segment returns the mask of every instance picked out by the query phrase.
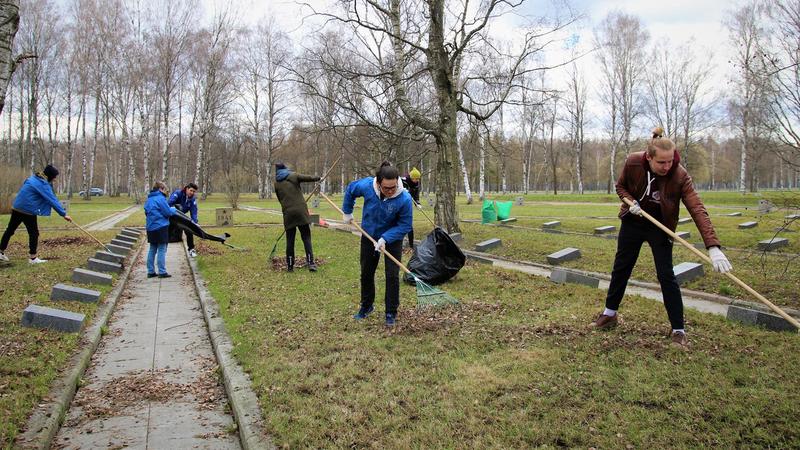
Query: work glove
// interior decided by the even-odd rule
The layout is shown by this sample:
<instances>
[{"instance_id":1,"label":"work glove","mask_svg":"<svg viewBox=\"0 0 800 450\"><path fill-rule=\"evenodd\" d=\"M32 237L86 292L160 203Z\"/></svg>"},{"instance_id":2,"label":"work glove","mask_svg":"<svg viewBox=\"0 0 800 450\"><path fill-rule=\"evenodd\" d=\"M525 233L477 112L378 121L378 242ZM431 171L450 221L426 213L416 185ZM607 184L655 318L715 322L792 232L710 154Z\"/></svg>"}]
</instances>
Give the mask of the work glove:
<instances>
[{"instance_id":1,"label":"work glove","mask_svg":"<svg viewBox=\"0 0 800 450\"><path fill-rule=\"evenodd\" d=\"M66 215L62 217L64 218L64 219L69 222L72 222L72 218L68 215Z\"/></svg>"},{"instance_id":2,"label":"work glove","mask_svg":"<svg viewBox=\"0 0 800 450\"><path fill-rule=\"evenodd\" d=\"M715 246L708 249L708 253L713 265L714 270L721 273L725 273L732 270L732 266L729 261L723 253L719 247Z\"/></svg>"},{"instance_id":3,"label":"work glove","mask_svg":"<svg viewBox=\"0 0 800 450\"><path fill-rule=\"evenodd\" d=\"M343 221L345 224L349 224L353 222L353 216L354 215L345 213L344 215L343 213Z\"/></svg>"},{"instance_id":4,"label":"work glove","mask_svg":"<svg viewBox=\"0 0 800 450\"><path fill-rule=\"evenodd\" d=\"M638 201L634 201L632 206L629 207L629 211L633 214L638 216L642 216L642 209L639 204Z\"/></svg>"},{"instance_id":5,"label":"work glove","mask_svg":"<svg viewBox=\"0 0 800 450\"><path fill-rule=\"evenodd\" d=\"M423 208L422 204L418 203L416 203L416 205L417 209L422 210Z\"/></svg>"},{"instance_id":6,"label":"work glove","mask_svg":"<svg viewBox=\"0 0 800 450\"><path fill-rule=\"evenodd\" d=\"M380 252L385 248L386 240L385 242L384 238L380 238L375 245L375 247L374 247L376 252Z\"/></svg>"}]
</instances>

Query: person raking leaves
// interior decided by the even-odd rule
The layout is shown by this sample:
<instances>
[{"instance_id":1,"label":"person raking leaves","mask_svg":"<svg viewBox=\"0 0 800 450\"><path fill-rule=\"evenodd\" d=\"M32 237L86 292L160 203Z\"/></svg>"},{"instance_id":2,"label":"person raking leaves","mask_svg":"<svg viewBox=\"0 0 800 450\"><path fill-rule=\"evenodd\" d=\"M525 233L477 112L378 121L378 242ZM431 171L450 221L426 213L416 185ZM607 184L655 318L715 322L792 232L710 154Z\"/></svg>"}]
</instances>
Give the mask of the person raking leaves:
<instances>
[{"instance_id":1,"label":"person raking leaves","mask_svg":"<svg viewBox=\"0 0 800 450\"><path fill-rule=\"evenodd\" d=\"M300 174L290 171L283 162L275 165L276 171L275 191L281 205L286 236L286 256L287 270L292 273L295 262L295 253L294 249L296 233L299 229L305 252L307 268L312 272L317 272L317 266L314 259L310 228L311 220L306 202L299 183L320 181L321 177Z\"/></svg>"}]
</instances>

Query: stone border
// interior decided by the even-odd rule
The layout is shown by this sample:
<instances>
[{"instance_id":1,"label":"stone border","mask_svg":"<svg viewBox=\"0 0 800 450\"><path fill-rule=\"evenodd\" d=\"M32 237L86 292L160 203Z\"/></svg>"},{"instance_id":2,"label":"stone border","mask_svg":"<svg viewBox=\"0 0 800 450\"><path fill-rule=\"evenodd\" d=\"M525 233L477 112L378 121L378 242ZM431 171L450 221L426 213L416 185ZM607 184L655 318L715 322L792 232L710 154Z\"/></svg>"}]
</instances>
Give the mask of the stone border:
<instances>
[{"instance_id":1,"label":"stone border","mask_svg":"<svg viewBox=\"0 0 800 450\"><path fill-rule=\"evenodd\" d=\"M79 345L83 347L80 352L70 358L67 371L63 376L54 380L48 393L34 410L27 422L23 432L15 440L15 448L30 449L50 449L67 411L76 392L78 383L87 368L103 334L102 329L107 324L121 294L127 286L132 268L142 252L144 245L140 245L130 260L135 263L128 264L118 279L117 285L108 295L106 299L98 309L95 316L99 319L86 328L81 337Z\"/></svg>"},{"instance_id":2,"label":"stone border","mask_svg":"<svg viewBox=\"0 0 800 450\"><path fill-rule=\"evenodd\" d=\"M188 260L194 282L196 292L200 301L209 336L220 368L225 388L238 429L240 442L244 450L257 449L275 448L265 429L262 416L257 397L252 387L250 378L243 370L233 355L233 342L228 334L217 303L206 287L205 282L199 272L196 261L188 256L188 249L184 242L184 252Z\"/></svg>"}]
</instances>

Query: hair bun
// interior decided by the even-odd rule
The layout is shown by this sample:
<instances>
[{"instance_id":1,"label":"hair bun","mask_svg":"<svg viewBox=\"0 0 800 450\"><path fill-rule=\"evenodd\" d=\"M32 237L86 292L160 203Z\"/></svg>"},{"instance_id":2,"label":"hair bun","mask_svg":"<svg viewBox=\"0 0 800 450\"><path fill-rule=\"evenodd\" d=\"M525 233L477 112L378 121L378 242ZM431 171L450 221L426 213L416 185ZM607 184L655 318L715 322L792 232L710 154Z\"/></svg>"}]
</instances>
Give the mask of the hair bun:
<instances>
[{"instance_id":1,"label":"hair bun","mask_svg":"<svg viewBox=\"0 0 800 450\"><path fill-rule=\"evenodd\" d=\"M391 162L390 162L387 160L386 160L381 163L380 168L390 166L392 166Z\"/></svg>"},{"instance_id":2,"label":"hair bun","mask_svg":"<svg viewBox=\"0 0 800 450\"><path fill-rule=\"evenodd\" d=\"M659 126L657 127L655 127L652 131L652 137L655 138L662 138L664 134L664 130L663 127Z\"/></svg>"}]
</instances>

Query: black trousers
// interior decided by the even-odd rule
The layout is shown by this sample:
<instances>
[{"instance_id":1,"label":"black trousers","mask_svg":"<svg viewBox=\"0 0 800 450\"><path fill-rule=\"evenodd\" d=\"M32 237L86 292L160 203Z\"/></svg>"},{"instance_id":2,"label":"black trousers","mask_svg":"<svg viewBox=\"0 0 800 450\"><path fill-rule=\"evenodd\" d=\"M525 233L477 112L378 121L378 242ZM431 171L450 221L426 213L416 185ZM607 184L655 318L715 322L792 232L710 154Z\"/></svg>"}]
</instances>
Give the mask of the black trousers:
<instances>
[{"instance_id":1,"label":"black trousers","mask_svg":"<svg viewBox=\"0 0 800 450\"><path fill-rule=\"evenodd\" d=\"M192 250L195 246L194 241L194 234L182 229L181 231L186 237L187 246L188 250Z\"/></svg>"},{"instance_id":2,"label":"black trousers","mask_svg":"<svg viewBox=\"0 0 800 450\"><path fill-rule=\"evenodd\" d=\"M29 251L31 255L37 254L39 233L38 229L37 216L35 215L25 214L15 210L12 210L11 216L7 228L4 233L0 242L0 252L4 252L8 248L9 241L21 223L24 223L28 233L29 239Z\"/></svg>"},{"instance_id":3,"label":"black trousers","mask_svg":"<svg viewBox=\"0 0 800 450\"><path fill-rule=\"evenodd\" d=\"M307 256L313 256L313 252L310 227L308 224L297 226L286 230L286 257L294 257L295 253L294 249L296 233L297 229L299 229L305 252Z\"/></svg>"},{"instance_id":4,"label":"black trousers","mask_svg":"<svg viewBox=\"0 0 800 450\"><path fill-rule=\"evenodd\" d=\"M373 305L375 297L375 283L374 276L382 254L381 252L376 252L373 243L363 235L361 239L360 254L361 274L360 278L361 286L361 306L367 308ZM399 305L399 266L392 261L387 257L385 257L385 276L386 280L385 293L385 309L386 313L397 314L397 310ZM402 253L402 240L386 245L385 249L400 262Z\"/></svg>"},{"instance_id":5,"label":"black trousers","mask_svg":"<svg viewBox=\"0 0 800 450\"><path fill-rule=\"evenodd\" d=\"M639 223L633 218L623 218L618 238L618 245L611 278L606 300L606 309L618 310L631 274L639 255L643 243L647 242L650 246L653 254L657 277L661 287L664 305L673 329L684 329L682 295L673 270L673 262L672 255L673 243L667 234L652 224L646 223Z\"/></svg>"},{"instance_id":6,"label":"black trousers","mask_svg":"<svg viewBox=\"0 0 800 450\"><path fill-rule=\"evenodd\" d=\"M414 248L414 232L413 227L410 232L409 230L408 236L409 248Z\"/></svg>"}]
</instances>

